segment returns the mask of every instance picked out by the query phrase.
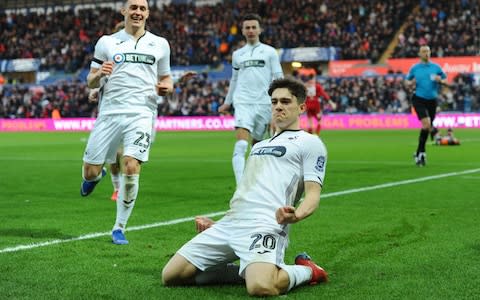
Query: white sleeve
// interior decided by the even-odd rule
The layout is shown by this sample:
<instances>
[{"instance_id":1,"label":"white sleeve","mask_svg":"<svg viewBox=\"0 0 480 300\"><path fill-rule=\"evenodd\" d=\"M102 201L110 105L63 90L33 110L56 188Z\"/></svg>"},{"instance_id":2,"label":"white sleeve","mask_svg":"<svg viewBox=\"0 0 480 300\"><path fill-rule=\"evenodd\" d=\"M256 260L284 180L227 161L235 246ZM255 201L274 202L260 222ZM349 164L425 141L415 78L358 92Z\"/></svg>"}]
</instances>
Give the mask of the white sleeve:
<instances>
[{"instance_id":1,"label":"white sleeve","mask_svg":"<svg viewBox=\"0 0 480 300\"><path fill-rule=\"evenodd\" d=\"M323 186L327 162L327 151L325 146L321 140L316 137L314 137L305 141L303 145L303 151L304 149L303 158L304 181L311 181L316 182Z\"/></svg>"},{"instance_id":2,"label":"white sleeve","mask_svg":"<svg viewBox=\"0 0 480 300\"><path fill-rule=\"evenodd\" d=\"M158 65L157 71L158 73L158 77L164 76L171 75L170 58L170 54L171 52L169 44L167 40L163 38L161 38L161 48L163 51L163 55L161 59L159 60Z\"/></svg>"},{"instance_id":3,"label":"white sleeve","mask_svg":"<svg viewBox=\"0 0 480 300\"><path fill-rule=\"evenodd\" d=\"M100 68L103 62L108 61L107 42L107 38L106 36L102 36L97 42L95 46L95 48L93 58L90 66L94 68Z\"/></svg>"},{"instance_id":4,"label":"white sleeve","mask_svg":"<svg viewBox=\"0 0 480 300\"><path fill-rule=\"evenodd\" d=\"M282 68L280 63L280 59L278 55L276 50L273 48L272 56L271 56L272 76L272 80L273 80L284 77Z\"/></svg>"},{"instance_id":5,"label":"white sleeve","mask_svg":"<svg viewBox=\"0 0 480 300\"><path fill-rule=\"evenodd\" d=\"M237 83L238 79L239 68L240 67L236 66L235 56L235 52L233 55L232 62L232 75L229 86L228 92L224 103L226 104L230 104L230 106L233 102L233 97Z\"/></svg>"}]
</instances>

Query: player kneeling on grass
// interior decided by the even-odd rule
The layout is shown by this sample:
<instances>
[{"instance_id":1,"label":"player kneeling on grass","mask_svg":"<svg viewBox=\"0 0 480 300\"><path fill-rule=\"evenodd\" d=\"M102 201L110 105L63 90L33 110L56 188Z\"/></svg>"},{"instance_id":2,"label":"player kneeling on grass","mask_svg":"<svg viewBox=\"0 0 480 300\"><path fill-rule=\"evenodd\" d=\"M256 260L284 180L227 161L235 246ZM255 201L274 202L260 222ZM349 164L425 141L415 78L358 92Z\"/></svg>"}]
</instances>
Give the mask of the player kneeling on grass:
<instances>
[{"instance_id":1,"label":"player kneeling on grass","mask_svg":"<svg viewBox=\"0 0 480 300\"><path fill-rule=\"evenodd\" d=\"M327 281L327 273L313 262L305 252L296 256L295 265L285 265L284 258L288 240L289 225L300 221L311 215L318 207L325 173L327 157L326 147L319 138L300 129L299 117L305 110L306 91L303 83L293 79L286 78L273 81L268 92L271 97L272 115L277 131L273 137L255 144L250 153L243 176L230 202L230 209L222 219L215 223L209 219L200 217L196 219L197 229L200 233L178 250L162 270L162 283L167 286L245 283L248 294L255 296L270 296L283 294L297 286L309 283L314 284ZM304 201L295 206L304 190ZM240 261L239 265L232 264L236 259Z\"/></svg>"}]
</instances>

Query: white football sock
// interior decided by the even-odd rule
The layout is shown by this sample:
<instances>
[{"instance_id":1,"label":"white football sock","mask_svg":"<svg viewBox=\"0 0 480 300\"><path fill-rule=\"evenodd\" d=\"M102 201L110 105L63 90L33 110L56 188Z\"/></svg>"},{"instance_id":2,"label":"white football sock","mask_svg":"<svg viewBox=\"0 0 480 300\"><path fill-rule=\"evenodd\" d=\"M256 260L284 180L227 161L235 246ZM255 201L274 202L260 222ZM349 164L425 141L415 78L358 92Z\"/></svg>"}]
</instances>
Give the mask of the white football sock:
<instances>
[{"instance_id":1,"label":"white football sock","mask_svg":"<svg viewBox=\"0 0 480 300\"><path fill-rule=\"evenodd\" d=\"M112 174L111 172L111 179L114 190L114 191L118 191L120 186L120 178L119 174Z\"/></svg>"},{"instance_id":2,"label":"white football sock","mask_svg":"<svg viewBox=\"0 0 480 300\"><path fill-rule=\"evenodd\" d=\"M311 280L312 274L312 269L306 266L298 265L282 265L281 268L285 271L286 271L289 277L289 284L288 291L289 291L293 288L304 284L309 282Z\"/></svg>"},{"instance_id":3,"label":"white football sock","mask_svg":"<svg viewBox=\"0 0 480 300\"><path fill-rule=\"evenodd\" d=\"M138 193L139 185L139 174L131 175L127 175L123 174L120 178L120 186L118 195L117 206L117 215L115 224L112 230L122 229L120 230L124 231L127 223L132 211L135 204Z\"/></svg>"},{"instance_id":4,"label":"white football sock","mask_svg":"<svg viewBox=\"0 0 480 300\"><path fill-rule=\"evenodd\" d=\"M234 148L232 160L233 169L236 181L237 186L238 185L242 177L245 166L245 155L247 151L248 146L248 142L245 140L239 140L235 143Z\"/></svg>"}]
</instances>

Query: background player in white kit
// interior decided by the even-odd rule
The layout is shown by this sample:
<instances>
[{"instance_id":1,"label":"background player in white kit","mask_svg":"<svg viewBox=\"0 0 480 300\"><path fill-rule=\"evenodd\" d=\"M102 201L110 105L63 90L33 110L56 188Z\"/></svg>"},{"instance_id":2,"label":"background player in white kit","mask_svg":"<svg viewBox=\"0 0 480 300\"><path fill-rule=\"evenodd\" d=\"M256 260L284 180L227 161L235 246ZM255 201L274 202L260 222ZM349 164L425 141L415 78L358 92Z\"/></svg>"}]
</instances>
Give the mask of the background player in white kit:
<instances>
[{"instance_id":1,"label":"background player in white kit","mask_svg":"<svg viewBox=\"0 0 480 300\"><path fill-rule=\"evenodd\" d=\"M168 41L145 30L145 23L149 15L148 2L144 0L127 0L121 10L125 24L125 29L111 35L102 36L96 44L90 72L87 77L88 86L92 88L101 87L99 93L99 113L87 144L83 159L83 179L80 192L83 197L89 195L105 173L102 165L115 162L117 149L123 143L124 152L123 161L123 174L120 178L120 187L117 205L117 216L112 232L112 241L116 244L129 244L123 233L137 198L139 184L140 164L148 160L154 118L157 108L157 95L163 96L173 92L173 82L170 75L170 49Z\"/></svg>"},{"instance_id":2,"label":"background player in white kit","mask_svg":"<svg viewBox=\"0 0 480 300\"><path fill-rule=\"evenodd\" d=\"M248 293L255 296L266 296L282 294L297 286L307 283L313 284L327 281L327 274L304 253L297 256L294 265L285 265L284 258L288 240L289 224L295 223L308 217L318 208L326 168L327 156L326 148L318 137L301 130L299 117L305 110L306 89L302 82L288 78L273 81L268 92L271 97L272 115L277 131L273 138L259 142L253 146L248 159L244 174L230 202L230 209L224 217L186 243L170 260L164 268L162 274L162 281L166 286L182 285L232 283L239 282L239 275L244 278ZM296 203L304 191L304 200L295 208ZM240 266L230 264L240 258Z\"/></svg>"},{"instance_id":3,"label":"background player in white kit","mask_svg":"<svg viewBox=\"0 0 480 300\"><path fill-rule=\"evenodd\" d=\"M119 188L120 188L121 159L123 156L123 149L121 146L117 151L116 157L116 161L110 165L110 174L113 188L113 192L110 198L113 201L117 201ZM197 75L197 72L188 70L179 77L177 83L183 84L193 77ZM89 102L98 102L99 92L100 88L90 89L89 96ZM155 125L157 114L155 114L153 122L153 126L151 142L153 144L156 132ZM163 102L164 100L162 96L157 97L157 105ZM174 84L176 83L174 79ZM114 31L117 32L118 30Z\"/></svg>"},{"instance_id":4,"label":"background player in white kit","mask_svg":"<svg viewBox=\"0 0 480 300\"><path fill-rule=\"evenodd\" d=\"M259 16L255 14L248 14L243 17L242 28L242 33L246 39L246 45L234 52L232 58L232 77L230 83L229 90L224 103L219 108L220 113L228 111L233 103L235 110L234 115L235 119L236 137L237 141L234 146L232 163L237 186L240 181L245 167L245 155L247 151L249 138L252 138L252 145L263 139L271 119L271 113L270 98L267 93L270 83L275 79L283 77L283 73L278 55L274 48L260 42L261 26L261 20Z\"/></svg>"}]
</instances>

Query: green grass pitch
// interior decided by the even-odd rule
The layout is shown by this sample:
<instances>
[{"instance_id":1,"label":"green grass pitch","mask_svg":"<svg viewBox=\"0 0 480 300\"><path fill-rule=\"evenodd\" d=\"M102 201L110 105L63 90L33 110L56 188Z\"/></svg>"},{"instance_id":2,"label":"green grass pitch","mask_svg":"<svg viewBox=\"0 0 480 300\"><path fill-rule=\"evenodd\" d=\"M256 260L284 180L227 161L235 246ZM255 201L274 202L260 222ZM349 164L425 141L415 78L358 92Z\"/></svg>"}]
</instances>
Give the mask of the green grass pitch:
<instances>
[{"instance_id":1,"label":"green grass pitch","mask_svg":"<svg viewBox=\"0 0 480 300\"><path fill-rule=\"evenodd\" d=\"M234 132L158 132L148 163L142 166L139 196L127 230L128 246L116 246L111 243L109 234L115 218L115 203L108 199L113 189L108 175L88 198L80 198L81 160L88 133L0 133L0 299L246 299L247 293L243 286L166 288L161 285L161 270L171 255L185 242L195 235L192 217L199 214L217 213L216 219L227 209L234 187L231 157L234 140ZM330 273L330 283L301 287L290 292L286 297L293 299L478 299L480 291L480 129L458 130L454 133L462 142L462 146L432 146L429 140L427 166L423 168L414 167L412 156L418 136L418 130L390 131L326 131L321 134L329 152L326 180L319 209L312 217L292 227L286 262L291 264L296 253L306 251Z\"/></svg>"}]
</instances>

